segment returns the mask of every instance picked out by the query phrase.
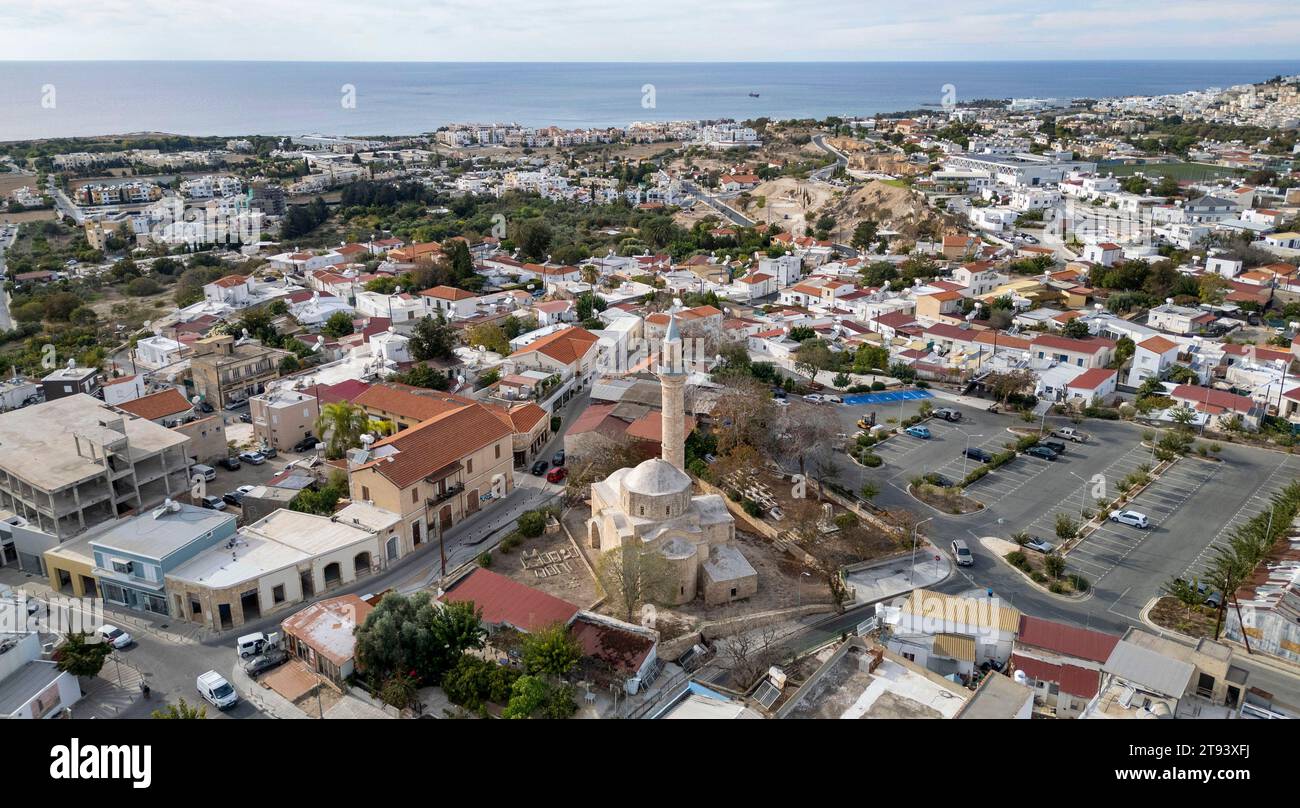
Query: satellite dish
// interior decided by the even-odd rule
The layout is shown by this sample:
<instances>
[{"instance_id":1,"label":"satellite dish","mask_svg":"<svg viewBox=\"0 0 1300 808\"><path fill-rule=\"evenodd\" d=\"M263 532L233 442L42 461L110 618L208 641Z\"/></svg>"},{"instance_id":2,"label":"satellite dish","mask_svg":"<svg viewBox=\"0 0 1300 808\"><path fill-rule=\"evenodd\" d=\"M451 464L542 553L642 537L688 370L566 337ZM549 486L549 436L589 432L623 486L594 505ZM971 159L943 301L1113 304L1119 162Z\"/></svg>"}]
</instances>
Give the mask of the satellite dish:
<instances>
[{"instance_id":1,"label":"satellite dish","mask_svg":"<svg viewBox=\"0 0 1300 808\"><path fill-rule=\"evenodd\" d=\"M75 369L76 365L75 359L70 358L66 364L66 368L69 370Z\"/></svg>"}]
</instances>

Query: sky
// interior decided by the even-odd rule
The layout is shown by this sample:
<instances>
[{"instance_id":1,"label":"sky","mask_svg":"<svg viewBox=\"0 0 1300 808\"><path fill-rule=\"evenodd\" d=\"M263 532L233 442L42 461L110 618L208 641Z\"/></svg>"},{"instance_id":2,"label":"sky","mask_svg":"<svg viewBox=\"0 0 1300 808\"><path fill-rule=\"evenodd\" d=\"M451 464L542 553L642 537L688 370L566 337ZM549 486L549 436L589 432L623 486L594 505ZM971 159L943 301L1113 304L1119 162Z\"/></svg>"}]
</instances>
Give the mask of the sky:
<instances>
[{"instance_id":1,"label":"sky","mask_svg":"<svg viewBox=\"0 0 1300 808\"><path fill-rule=\"evenodd\" d=\"M989 0L926 0L922 3L893 0L439 0L90 0L0 0L0 59L368 61L914 61L1042 59L1300 59L1300 3L1295 0Z\"/></svg>"}]
</instances>

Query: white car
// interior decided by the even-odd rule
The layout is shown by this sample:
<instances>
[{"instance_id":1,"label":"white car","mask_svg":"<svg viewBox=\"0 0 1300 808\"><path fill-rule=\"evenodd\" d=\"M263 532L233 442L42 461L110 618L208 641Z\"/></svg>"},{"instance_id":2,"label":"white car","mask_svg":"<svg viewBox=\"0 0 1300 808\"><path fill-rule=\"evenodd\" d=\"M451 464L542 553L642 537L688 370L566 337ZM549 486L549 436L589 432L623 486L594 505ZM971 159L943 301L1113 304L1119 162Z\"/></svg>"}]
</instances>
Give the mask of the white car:
<instances>
[{"instance_id":1,"label":"white car","mask_svg":"<svg viewBox=\"0 0 1300 808\"><path fill-rule=\"evenodd\" d=\"M781 407L786 407L790 405L788 399L782 398L773 399L774 405Z\"/></svg>"},{"instance_id":2,"label":"white car","mask_svg":"<svg viewBox=\"0 0 1300 808\"><path fill-rule=\"evenodd\" d=\"M826 400L825 397L820 394L813 393L804 396L804 400L811 403L822 403Z\"/></svg>"},{"instance_id":3,"label":"white car","mask_svg":"<svg viewBox=\"0 0 1300 808\"><path fill-rule=\"evenodd\" d=\"M1136 527L1140 529L1147 529L1150 525L1148 517L1141 513L1129 510L1112 512L1109 517L1111 521Z\"/></svg>"},{"instance_id":4,"label":"white car","mask_svg":"<svg viewBox=\"0 0 1300 808\"><path fill-rule=\"evenodd\" d=\"M103 641L109 643L115 649L123 649L131 645L133 640L130 634L123 630L111 625L103 625L96 631Z\"/></svg>"},{"instance_id":5,"label":"white car","mask_svg":"<svg viewBox=\"0 0 1300 808\"><path fill-rule=\"evenodd\" d=\"M823 398L826 403L837 404L842 404L843 400L840 396L834 395L828 395Z\"/></svg>"}]
</instances>

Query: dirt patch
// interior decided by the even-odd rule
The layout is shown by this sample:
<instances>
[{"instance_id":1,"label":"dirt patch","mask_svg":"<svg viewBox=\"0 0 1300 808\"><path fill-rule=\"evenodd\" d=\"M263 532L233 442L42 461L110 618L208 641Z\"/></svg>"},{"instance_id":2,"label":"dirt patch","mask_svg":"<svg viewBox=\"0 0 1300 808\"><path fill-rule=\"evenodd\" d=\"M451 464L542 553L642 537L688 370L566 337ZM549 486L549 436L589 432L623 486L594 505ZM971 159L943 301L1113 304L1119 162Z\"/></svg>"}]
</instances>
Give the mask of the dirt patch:
<instances>
[{"instance_id":1,"label":"dirt patch","mask_svg":"<svg viewBox=\"0 0 1300 808\"><path fill-rule=\"evenodd\" d=\"M842 193L839 188L823 183L786 177L760 184L750 192L750 201L744 212L752 218L769 222L779 223L788 231L797 234L805 233L807 222L805 218L807 213L821 210L838 194ZM763 207L759 207L759 198L763 198Z\"/></svg>"},{"instance_id":2,"label":"dirt patch","mask_svg":"<svg viewBox=\"0 0 1300 808\"><path fill-rule=\"evenodd\" d=\"M953 220L926 206L922 198L909 189L874 179L863 186L854 188L834 201L828 211L836 220L840 229L851 233L859 222L868 219L878 222L883 227L897 231L907 238L915 238L925 231L939 232L944 234L957 233L960 229Z\"/></svg>"},{"instance_id":3,"label":"dirt patch","mask_svg":"<svg viewBox=\"0 0 1300 808\"><path fill-rule=\"evenodd\" d=\"M587 609L600 597L596 581L566 533L560 530L523 541L508 552L501 547L492 552L492 570L526 585ZM574 535L583 535L579 524L579 531Z\"/></svg>"},{"instance_id":4,"label":"dirt patch","mask_svg":"<svg viewBox=\"0 0 1300 808\"><path fill-rule=\"evenodd\" d=\"M1149 612L1150 619L1158 626L1193 637L1213 637L1218 614L1212 607L1198 606L1189 608L1171 596L1162 596Z\"/></svg>"}]
</instances>

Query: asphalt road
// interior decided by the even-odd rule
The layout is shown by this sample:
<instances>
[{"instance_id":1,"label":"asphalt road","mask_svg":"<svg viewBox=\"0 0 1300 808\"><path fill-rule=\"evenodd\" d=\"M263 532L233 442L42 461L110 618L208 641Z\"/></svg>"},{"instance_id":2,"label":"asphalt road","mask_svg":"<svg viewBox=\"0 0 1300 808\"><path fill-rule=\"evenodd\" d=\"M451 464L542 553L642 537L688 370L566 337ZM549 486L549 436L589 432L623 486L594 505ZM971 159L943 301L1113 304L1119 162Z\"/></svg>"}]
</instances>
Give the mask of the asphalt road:
<instances>
[{"instance_id":1,"label":"asphalt road","mask_svg":"<svg viewBox=\"0 0 1300 808\"><path fill-rule=\"evenodd\" d=\"M986 504L986 511L951 517L916 501L905 491L911 478L933 470L957 481L963 476L962 451L968 443L994 451L1013 438L1006 428L1037 426L1012 417L935 399L933 406L953 406L965 415L959 425L930 419L930 441L897 434L876 449L885 461L881 467L868 470L837 454L837 483L856 491L869 479L880 489L877 505L905 508L932 520L921 529L942 549L954 538L966 539L977 559L973 566L962 568L939 589L950 592L992 588L995 594L1026 613L1115 633L1140 624L1139 612L1172 576L1195 575L1210 554L1209 546L1224 540L1234 526L1268 507L1268 496L1300 472L1300 457L1224 443L1218 463L1191 457L1183 458L1127 506L1149 516L1153 524L1148 531L1109 522L1067 556L1068 568L1081 573L1092 583L1092 593L1083 600L1065 600L1040 591L973 540L984 535L1005 538L1023 529L1055 543L1055 514L1070 513L1077 519L1081 507L1096 510L1096 485L1105 484L1105 495L1113 499L1118 481L1143 464L1153 464L1149 449L1141 445L1142 426L1126 423L1088 420L1080 426L1092 437L1086 445L1071 444L1055 463L1022 456L970 486L967 493ZM856 432L856 420L874 409L880 422L914 414L920 402L905 402L901 405L823 406L849 436ZM1047 430L1070 422L1048 416Z\"/></svg>"}]
</instances>

